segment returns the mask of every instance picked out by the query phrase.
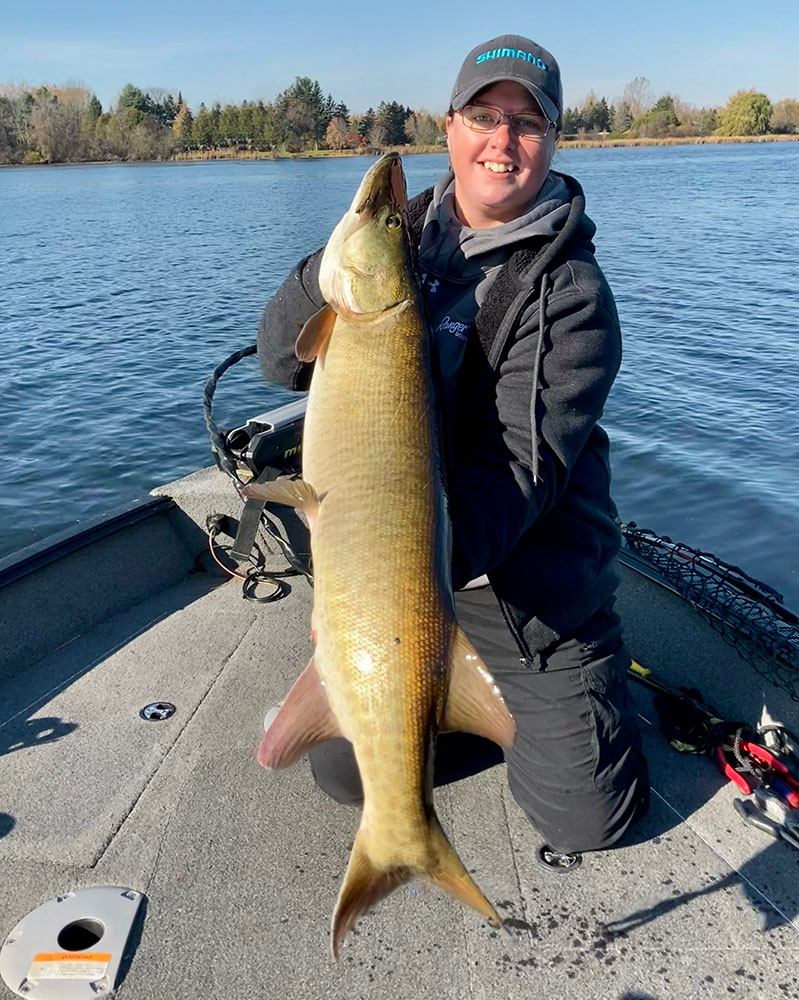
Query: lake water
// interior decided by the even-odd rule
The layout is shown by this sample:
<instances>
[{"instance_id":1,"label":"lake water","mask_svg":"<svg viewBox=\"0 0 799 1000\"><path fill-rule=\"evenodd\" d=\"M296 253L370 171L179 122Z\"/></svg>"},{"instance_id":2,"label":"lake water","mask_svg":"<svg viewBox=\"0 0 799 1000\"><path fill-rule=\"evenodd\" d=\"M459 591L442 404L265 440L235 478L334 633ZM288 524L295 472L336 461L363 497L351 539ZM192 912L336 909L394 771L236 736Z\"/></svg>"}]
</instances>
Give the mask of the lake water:
<instances>
[{"instance_id":1,"label":"lake water","mask_svg":"<svg viewBox=\"0 0 799 1000\"><path fill-rule=\"evenodd\" d=\"M202 383L220 359L252 342L263 305L297 259L322 244L348 204L370 160L358 158L310 161L224 162L5 169L0 172L0 349L3 359L0 404L0 556L145 493L153 487L211 463L202 412ZM720 555L781 590L790 606L799 608L799 402L799 143L766 144L573 150L558 153L555 167L578 178L586 190L588 212L598 225L597 254L617 297L624 335L624 361L603 420L614 445L614 492L622 517ZM224 378L217 393L219 423L232 423L263 410L281 394L261 381L256 360L249 358ZM411 195L434 182L448 162L443 155L407 157L405 165Z\"/></svg>"}]
</instances>

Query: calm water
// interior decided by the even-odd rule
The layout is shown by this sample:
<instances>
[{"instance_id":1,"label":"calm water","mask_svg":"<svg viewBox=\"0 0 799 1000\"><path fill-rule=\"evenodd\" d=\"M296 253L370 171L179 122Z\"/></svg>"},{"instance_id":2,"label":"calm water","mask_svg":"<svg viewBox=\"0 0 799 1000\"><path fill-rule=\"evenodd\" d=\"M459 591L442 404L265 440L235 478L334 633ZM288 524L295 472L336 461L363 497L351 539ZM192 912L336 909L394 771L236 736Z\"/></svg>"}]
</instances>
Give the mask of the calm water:
<instances>
[{"instance_id":1,"label":"calm water","mask_svg":"<svg viewBox=\"0 0 799 1000\"><path fill-rule=\"evenodd\" d=\"M262 306L296 260L325 242L370 161L340 160L26 168L0 171L0 350L3 356L0 425L4 445L0 476L0 557L210 462L201 406L203 380L227 354L252 342ZM625 338L625 361L607 408L605 423L614 443L614 491L622 517L717 553L782 590L790 606L799 607L799 408L795 386L799 369L799 142L749 145L573 150L558 154L557 168L577 176L586 190L589 213L598 224L597 253L617 296ZM279 396L259 378L257 362L249 359L228 375L217 393L220 422L233 422L258 412ZM404 161L411 194L434 182L447 163L445 156L419 156Z\"/></svg>"}]
</instances>

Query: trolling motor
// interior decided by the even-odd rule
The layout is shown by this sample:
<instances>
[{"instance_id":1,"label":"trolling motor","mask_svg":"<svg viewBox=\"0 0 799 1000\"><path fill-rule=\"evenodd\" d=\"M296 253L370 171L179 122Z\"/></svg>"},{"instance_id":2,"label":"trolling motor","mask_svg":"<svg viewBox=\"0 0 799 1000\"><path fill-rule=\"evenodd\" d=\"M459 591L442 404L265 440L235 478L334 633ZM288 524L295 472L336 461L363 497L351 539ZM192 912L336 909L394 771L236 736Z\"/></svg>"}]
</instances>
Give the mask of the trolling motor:
<instances>
[{"instance_id":1,"label":"trolling motor","mask_svg":"<svg viewBox=\"0 0 799 1000\"><path fill-rule=\"evenodd\" d=\"M217 466L231 478L244 504L233 543L228 552L234 559L252 563L245 576L233 572L218 559L214 550L215 537L221 530L222 515L210 515L207 522L212 557L225 571L244 580L243 592L245 597L261 602L279 599L286 591L277 577L283 574L265 573L255 536L261 530L278 543L291 567L290 574L302 574L312 583L312 573L309 560L296 552L293 546L275 530L267 515L265 501L242 496L242 490L248 482L262 483L273 480L282 475L294 475L300 473L302 434L308 393L248 420L243 425L224 430L219 428L213 418L212 401L219 379L230 367L256 352L255 344L236 352L219 365L206 382L204 393L205 420L211 443L211 450ZM264 598L254 597L253 589L262 580L272 584L275 592Z\"/></svg>"}]
</instances>

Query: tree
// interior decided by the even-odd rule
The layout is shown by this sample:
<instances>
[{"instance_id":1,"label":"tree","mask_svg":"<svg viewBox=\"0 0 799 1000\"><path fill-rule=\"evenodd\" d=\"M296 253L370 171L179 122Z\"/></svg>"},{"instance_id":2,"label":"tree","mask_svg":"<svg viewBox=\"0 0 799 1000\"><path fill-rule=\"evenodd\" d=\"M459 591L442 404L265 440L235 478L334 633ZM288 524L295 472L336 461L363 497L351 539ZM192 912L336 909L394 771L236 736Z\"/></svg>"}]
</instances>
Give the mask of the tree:
<instances>
[{"instance_id":1,"label":"tree","mask_svg":"<svg viewBox=\"0 0 799 1000\"><path fill-rule=\"evenodd\" d=\"M381 102L378 108L375 120L375 124L382 130L383 138L381 145L403 145L409 142L405 129L405 122L412 112L395 101L391 102ZM375 134L375 128L371 133Z\"/></svg>"},{"instance_id":2,"label":"tree","mask_svg":"<svg viewBox=\"0 0 799 1000\"><path fill-rule=\"evenodd\" d=\"M202 101L196 115L192 126L191 137L193 144L200 146L209 146L213 145L214 131L213 121L210 113Z\"/></svg>"},{"instance_id":3,"label":"tree","mask_svg":"<svg viewBox=\"0 0 799 1000\"><path fill-rule=\"evenodd\" d=\"M120 112L126 108L132 108L146 114L151 113L153 107L153 103L149 96L132 84L128 83L124 85L117 99L117 107Z\"/></svg>"},{"instance_id":4,"label":"tree","mask_svg":"<svg viewBox=\"0 0 799 1000\"><path fill-rule=\"evenodd\" d=\"M610 120L610 111L605 96L598 101L592 91L582 109L582 115L585 127L587 131L596 132L609 132L611 123Z\"/></svg>"},{"instance_id":5,"label":"tree","mask_svg":"<svg viewBox=\"0 0 799 1000\"><path fill-rule=\"evenodd\" d=\"M694 134L700 136L711 136L718 126L718 114L715 108L702 107L696 113L694 119Z\"/></svg>"},{"instance_id":6,"label":"tree","mask_svg":"<svg viewBox=\"0 0 799 1000\"><path fill-rule=\"evenodd\" d=\"M325 135L325 141L329 148L336 150L340 150L346 148L347 126L347 120L342 116L333 116L327 127Z\"/></svg>"},{"instance_id":7,"label":"tree","mask_svg":"<svg viewBox=\"0 0 799 1000\"><path fill-rule=\"evenodd\" d=\"M102 113L102 107L101 103L94 93L92 95L86 110L87 118L94 123L99 118Z\"/></svg>"},{"instance_id":8,"label":"tree","mask_svg":"<svg viewBox=\"0 0 799 1000\"><path fill-rule=\"evenodd\" d=\"M633 116L629 105L626 100L620 99L614 103L612 110L611 125L611 130L616 133L623 133L629 130L633 122Z\"/></svg>"},{"instance_id":9,"label":"tree","mask_svg":"<svg viewBox=\"0 0 799 1000\"><path fill-rule=\"evenodd\" d=\"M34 105L32 113L32 124L36 146L48 162L61 162L82 158L84 143L83 123L90 97L89 92L81 88L71 88L69 92L61 94L55 89L41 87L34 93Z\"/></svg>"},{"instance_id":10,"label":"tree","mask_svg":"<svg viewBox=\"0 0 799 1000\"><path fill-rule=\"evenodd\" d=\"M360 122L357 127L356 131L367 140L375 123L375 116L373 107L369 107L367 111L362 117Z\"/></svg>"},{"instance_id":11,"label":"tree","mask_svg":"<svg viewBox=\"0 0 799 1000\"><path fill-rule=\"evenodd\" d=\"M786 134L799 133L799 100L793 99L784 99L775 103L770 121L771 132Z\"/></svg>"},{"instance_id":12,"label":"tree","mask_svg":"<svg viewBox=\"0 0 799 1000\"><path fill-rule=\"evenodd\" d=\"M326 98L322 101L321 113L320 130L324 133L335 114L336 104L331 94L328 94Z\"/></svg>"},{"instance_id":13,"label":"tree","mask_svg":"<svg viewBox=\"0 0 799 1000\"><path fill-rule=\"evenodd\" d=\"M280 113L272 103L263 104L259 101L254 111L255 128L253 137L257 146L261 148L269 149L284 145L288 140L288 132L284 121Z\"/></svg>"},{"instance_id":14,"label":"tree","mask_svg":"<svg viewBox=\"0 0 799 1000\"><path fill-rule=\"evenodd\" d=\"M412 142L417 145L433 145L437 143L440 131L435 118L426 109L422 109L410 115L407 120L406 131Z\"/></svg>"},{"instance_id":15,"label":"tree","mask_svg":"<svg viewBox=\"0 0 799 1000\"><path fill-rule=\"evenodd\" d=\"M769 123L773 110L772 104L766 95L752 89L739 91L729 99L725 108L720 111L717 133L721 135L736 136L765 134L768 130Z\"/></svg>"},{"instance_id":16,"label":"tree","mask_svg":"<svg viewBox=\"0 0 799 1000\"><path fill-rule=\"evenodd\" d=\"M238 107L226 105L219 115L218 126L220 143L228 145L235 144L238 139L243 135L240 125L240 115Z\"/></svg>"},{"instance_id":17,"label":"tree","mask_svg":"<svg viewBox=\"0 0 799 1000\"><path fill-rule=\"evenodd\" d=\"M292 85L275 98L275 106L282 119L290 143L301 150L308 143L317 143L322 137L327 124L324 124L325 104L319 83L307 77L297 77Z\"/></svg>"},{"instance_id":18,"label":"tree","mask_svg":"<svg viewBox=\"0 0 799 1000\"><path fill-rule=\"evenodd\" d=\"M562 118L562 132L565 134L573 134L584 133L588 127L585 115L582 109L576 106L574 109L568 108L564 111Z\"/></svg>"},{"instance_id":19,"label":"tree","mask_svg":"<svg viewBox=\"0 0 799 1000\"><path fill-rule=\"evenodd\" d=\"M653 137L658 138L672 135L680 123L675 110L673 98L669 95L665 95L658 100L652 109L634 121L631 130L632 134L637 137Z\"/></svg>"},{"instance_id":20,"label":"tree","mask_svg":"<svg viewBox=\"0 0 799 1000\"><path fill-rule=\"evenodd\" d=\"M652 107L653 102L650 82L647 78L639 76L625 85L621 100L628 108L633 120L642 116Z\"/></svg>"},{"instance_id":21,"label":"tree","mask_svg":"<svg viewBox=\"0 0 799 1000\"><path fill-rule=\"evenodd\" d=\"M193 130L193 117L190 109L180 94L181 98L179 107L171 126L172 132L185 144L191 143Z\"/></svg>"},{"instance_id":22,"label":"tree","mask_svg":"<svg viewBox=\"0 0 799 1000\"><path fill-rule=\"evenodd\" d=\"M253 106L245 100L242 103L239 109L239 128L240 138L245 140L249 145L255 142L256 125L254 104Z\"/></svg>"}]
</instances>

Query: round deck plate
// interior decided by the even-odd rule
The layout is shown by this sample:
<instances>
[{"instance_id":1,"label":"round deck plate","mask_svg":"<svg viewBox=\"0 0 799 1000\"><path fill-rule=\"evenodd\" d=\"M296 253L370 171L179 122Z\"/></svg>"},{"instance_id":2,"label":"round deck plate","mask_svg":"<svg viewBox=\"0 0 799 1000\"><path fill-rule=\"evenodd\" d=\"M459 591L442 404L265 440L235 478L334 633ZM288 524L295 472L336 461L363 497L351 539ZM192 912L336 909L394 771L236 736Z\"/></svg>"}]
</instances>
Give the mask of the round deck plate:
<instances>
[{"instance_id":1,"label":"round deck plate","mask_svg":"<svg viewBox=\"0 0 799 1000\"><path fill-rule=\"evenodd\" d=\"M38 907L20 920L7 936L0 950L0 974L8 988L16 994L29 1000L87 1000L110 995L114 988L124 950L143 897L138 891L123 886L86 888L64 893Z\"/></svg>"}]
</instances>

